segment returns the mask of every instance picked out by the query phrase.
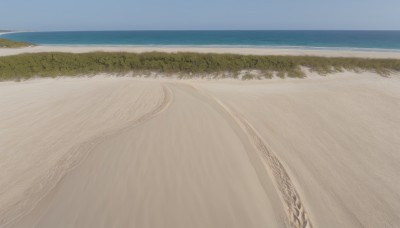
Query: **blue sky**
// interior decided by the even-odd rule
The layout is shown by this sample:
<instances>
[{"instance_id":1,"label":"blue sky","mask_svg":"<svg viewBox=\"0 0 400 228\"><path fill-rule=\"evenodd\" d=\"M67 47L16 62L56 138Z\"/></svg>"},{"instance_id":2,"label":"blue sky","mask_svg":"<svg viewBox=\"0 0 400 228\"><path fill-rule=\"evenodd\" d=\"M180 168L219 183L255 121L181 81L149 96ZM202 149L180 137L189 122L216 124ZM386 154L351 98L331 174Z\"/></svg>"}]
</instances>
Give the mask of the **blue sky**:
<instances>
[{"instance_id":1,"label":"blue sky","mask_svg":"<svg viewBox=\"0 0 400 228\"><path fill-rule=\"evenodd\" d=\"M1 0L0 15L0 29L31 30L162 30L167 29L180 30L191 29L196 30L215 29L350 29L373 30L377 29L386 30L400 30L400 0L196 0L61 0Z\"/></svg>"}]
</instances>

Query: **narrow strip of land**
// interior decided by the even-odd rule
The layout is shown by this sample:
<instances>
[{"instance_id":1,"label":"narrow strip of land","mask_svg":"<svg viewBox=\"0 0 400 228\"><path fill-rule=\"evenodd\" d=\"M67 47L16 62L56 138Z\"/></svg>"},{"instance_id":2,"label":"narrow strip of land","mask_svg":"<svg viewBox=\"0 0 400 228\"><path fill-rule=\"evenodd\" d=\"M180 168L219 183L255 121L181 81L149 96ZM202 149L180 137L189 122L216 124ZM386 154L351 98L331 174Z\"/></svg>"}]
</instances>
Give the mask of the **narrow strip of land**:
<instances>
[{"instance_id":1,"label":"narrow strip of land","mask_svg":"<svg viewBox=\"0 0 400 228\"><path fill-rule=\"evenodd\" d=\"M278 55L301 56L340 57L372 58L387 58L400 59L400 51L388 50L368 50L364 51L358 50L347 50L305 49L268 48L256 47L252 48L246 47L241 48L225 47L189 47L159 46L155 47L143 46L53 46L39 45L41 46L13 49L0 49L0 56L15 55L25 53L56 52L76 53L99 52L129 52L133 53L156 52L165 52L169 53L184 52L207 53L232 54L255 55Z\"/></svg>"}]
</instances>

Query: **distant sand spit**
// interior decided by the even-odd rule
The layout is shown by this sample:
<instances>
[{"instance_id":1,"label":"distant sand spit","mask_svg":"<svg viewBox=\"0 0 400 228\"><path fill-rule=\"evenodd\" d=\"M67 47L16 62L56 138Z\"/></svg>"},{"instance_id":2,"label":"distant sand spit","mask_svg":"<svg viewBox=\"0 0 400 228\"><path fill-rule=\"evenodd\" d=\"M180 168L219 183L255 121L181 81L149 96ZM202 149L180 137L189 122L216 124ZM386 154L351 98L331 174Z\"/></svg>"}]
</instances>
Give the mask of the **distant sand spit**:
<instances>
[{"instance_id":1,"label":"distant sand spit","mask_svg":"<svg viewBox=\"0 0 400 228\"><path fill-rule=\"evenodd\" d=\"M252 48L242 47L244 48L224 47L190 47L168 46L88 46L33 46L35 47L30 47L14 49L0 49L0 56L15 55L25 53L54 52L82 53L99 51L106 52L131 52L135 53L152 52L156 51L161 52L166 52L170 53L183 52L212 53L224 53L250 55L286 55L301 56L306 55L311 56L334 57L349 57L372 58L387 58L400 59L400 51L387 51L371 50L367 51L347 50L337 50L315 49L295 49L273 48L262 48L256 47Z\"/></svg>"},{"instance_id":2,"label":"distant sand spit","mask_svg":"<svg viewBox=\"0 0 400 228\"><path fill-rule=\"evenodd\" d=\"M87 78L38 79L21 82L0 82L0 162L0 227L249 227L397 227L400 223L400 165L400 80L397 76L386 78L367 73L357 74L347 72L325 77L311 77L304 79L277 79L245 82L236 80L173 80L102 76Z\"/></svg>"}]
</instances>

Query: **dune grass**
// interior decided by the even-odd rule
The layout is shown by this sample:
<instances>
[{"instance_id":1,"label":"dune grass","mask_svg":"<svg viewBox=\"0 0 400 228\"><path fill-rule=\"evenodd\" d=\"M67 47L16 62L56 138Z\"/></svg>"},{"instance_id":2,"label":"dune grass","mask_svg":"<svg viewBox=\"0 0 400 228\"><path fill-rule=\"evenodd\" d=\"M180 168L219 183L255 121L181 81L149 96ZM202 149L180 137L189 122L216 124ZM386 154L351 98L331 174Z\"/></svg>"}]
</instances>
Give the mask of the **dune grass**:
<instances>
[{"instance_id":1,"label":"dune grass","mask_svg":"<svg viewBox=\"0 0 400 228\"><path fill-rule=\"evenodd\" d=\"M34 45L30 43L14 41L6 39L0 38L0 48L19 48L23 47L34 46Z\"/></svg>"},{"instance_id":2,"label":"dune grass","mask_svg":"<svg viewBox=\"0 0 400 228\"><path fill-rule=\"evenodd\" d=\"M302 69L305 67L311 71L316 72L322 75L346 70L351 71L367 71L374 72L385 76L391 73L400 71L400 60L392 59L335 58L304 56L261 56L226 54L175 53L165 53L155 52L138 54L134 53L116 53L95 52L91 53L76 54L68 53L39 53L0 57L0 80L26 79L37 76L42 77L71 76L101 73L113 73L120 74L138 71L152 71L166 73L181 73L186 74L191 77L216 73L230 72L231 77L235 77L240 70L259 70L265 78L271 78L273 74L282 77L304 77L305 73ZM254 79L251 75L247 74L244 79Z\"/></svg>"}]
</instances>

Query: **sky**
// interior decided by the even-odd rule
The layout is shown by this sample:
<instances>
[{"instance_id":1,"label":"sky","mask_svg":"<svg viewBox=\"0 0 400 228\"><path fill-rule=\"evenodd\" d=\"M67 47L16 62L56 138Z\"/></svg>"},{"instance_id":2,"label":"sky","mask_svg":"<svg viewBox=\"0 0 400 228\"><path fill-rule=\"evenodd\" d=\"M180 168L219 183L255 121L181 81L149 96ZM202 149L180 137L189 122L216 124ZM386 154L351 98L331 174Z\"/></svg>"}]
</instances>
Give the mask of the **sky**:
<instances>
[{"instance_id":1,"label":"sky","mask_svg":"<svg viewBox=\"0 0 400 228\"><path fill-rule=\"evenodd\" d=\"M243 30L329 30L400 30L400 0L0 0L0 29L39 31L70 30Z\"/></svg>"}]
</instances>

